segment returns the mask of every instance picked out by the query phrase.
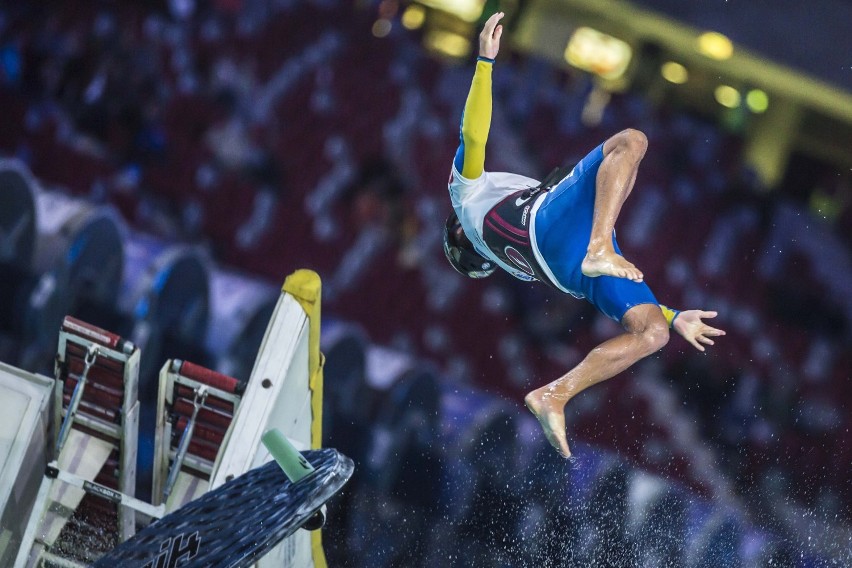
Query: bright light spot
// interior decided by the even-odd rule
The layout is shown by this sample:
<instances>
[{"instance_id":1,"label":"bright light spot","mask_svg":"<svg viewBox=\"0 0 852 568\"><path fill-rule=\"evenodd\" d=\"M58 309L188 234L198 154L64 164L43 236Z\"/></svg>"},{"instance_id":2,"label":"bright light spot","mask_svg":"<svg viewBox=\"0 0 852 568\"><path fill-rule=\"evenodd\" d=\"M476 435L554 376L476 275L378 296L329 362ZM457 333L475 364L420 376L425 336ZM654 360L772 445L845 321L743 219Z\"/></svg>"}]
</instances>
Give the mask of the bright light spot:
<instances>
[{"instance_id":1,"label":"bright light spot","mask_svg":"<svg viewBox=\"0 0 852 568\"><path fill-rule=\"evenodd\" d=\"M425 20L425 10L421 5L411 4L404 12L401 19L402 25L407 29L412 30L419 29L423 24Z\"/></svg>"},{"instance_id":2,"label":"bright light spot","mask_svg":"<svg viewBox=\"0 0 852 568\"><path fill-rule=\"evenodd\" d=\"M661 73L664 78L671 83L680 84L686 83L689 77L687 69L682 65L672 61L670 61L663 64L661 68Z\"/></svg>"},{"instance_id":3,"label":"bright light spot","mask_svg":"<svg viewBox=\"0 0 852 568\"><path fill-rule=\"evenodd\" d=\"M632 49L627 43L619 39L588 27L580 27L573 33L565 50L564 57L569 64L608 79L616 79L621 76L627 68L632 56Z\"/></svg>"},{"instance_id":4,"label":"bright light spot","mask_svg":"<svg viewBox=\"0 0 852 568\"><path fill-rule=\"evenodd\" d=\"M372 27L372 32L375 37L380 38L386 37L390 33L392 26L391 21L383 18L375 21Z\"/></svg>"},{"instance_id":5,"label":"bright light spot","mask_svg":"<svg viewBox=\"0 0 852 568\"><path fill-rule=\"evenodd\" d=\"M741 101L741 94L734 88L727 85L719 85L715 91L715 99L719 104L728 108L735 108L739 106Z\"/></svg>"},{"instance_id":6,"label":"bright light spot","mask_svg":"<svg viewBox=\"0 0 852 568\"><path fill-rule=\"evenodd\" d=\"M757 113L761 113L766 111L768 107L769 101L767 93L759 89L753 89L748 92L746 96L746 102L751 111Z\"/></svg>"},{"instance_id":7,"label":"bright light spot","mask_svg":"<svg viewBox=\"0 0 852 568\"><path fill-rule=\"evenodd\" d=\"M698 41L698 48L701 53L711 58L719 60L724 60L728 59L732 56L734 49L732 42L725 36L717 32L707 32L699 36Z\"/></svg>"},{"instance_id":8,"label":"bright light spot","mask_svg":"<svg viewBox=\"0 0 852 568\"><path fill-rule=\"evenodd\" d=\"M451 57L458 58L466 57L471 52L471 43L469 38L459 34L442 30L435 30L424 36L424 43L426 47L437 52Z\"/></svg>"},{"instance_id":9,"label":"bright light spot","mask_svg":"<svg viewBox=\"0 0 852 568\"><path fill-rule=\"evenodd\" d=\"M484 0L418 0L423 4L432 8L435 8L454 15L463 20L470 23L476 22L482 14L485 4Z\"/></svg>"}]
</instances>

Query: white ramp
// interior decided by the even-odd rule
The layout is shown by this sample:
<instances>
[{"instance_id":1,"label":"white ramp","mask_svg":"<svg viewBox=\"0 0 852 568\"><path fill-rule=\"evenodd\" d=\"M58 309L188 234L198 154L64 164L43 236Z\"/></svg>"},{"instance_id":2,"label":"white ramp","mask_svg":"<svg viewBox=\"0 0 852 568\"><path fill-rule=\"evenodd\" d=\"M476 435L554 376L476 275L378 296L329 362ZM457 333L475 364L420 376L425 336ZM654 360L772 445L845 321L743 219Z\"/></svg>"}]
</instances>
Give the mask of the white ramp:
<instances>
[{"instance_id":1,"label":"white ramp","mask_svg":"<svg viewBox=\"0 0 852 568\"><path fill-rule=\"evenodd\" d=\"M273 427L279 430L299 449L319 448L320 442L322 395L322 378L319 349L320 289L319 277L313 271L301 270L287 278L262 342L248 385L212 475L210 485L212 490L226 481L270 460L270 455L261 441L262 434ZM322 568L326 566L318 531L308 532L301 529L258 562L259 567Z\"/></svg>"}]
</instances>

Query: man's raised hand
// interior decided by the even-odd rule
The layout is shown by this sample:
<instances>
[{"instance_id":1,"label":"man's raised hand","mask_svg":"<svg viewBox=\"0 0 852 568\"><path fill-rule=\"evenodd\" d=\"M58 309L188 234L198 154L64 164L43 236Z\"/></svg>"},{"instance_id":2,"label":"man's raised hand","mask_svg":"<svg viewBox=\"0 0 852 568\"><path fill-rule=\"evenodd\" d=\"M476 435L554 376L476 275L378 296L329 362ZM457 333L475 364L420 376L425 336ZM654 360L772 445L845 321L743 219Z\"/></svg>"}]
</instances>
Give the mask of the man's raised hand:
<instances>
[{"instance_id":1,"label":"man's raised hand","mask_svg":"<svg viewBox=\"0 0 852 568\"><path fill-rule=\"evenodd\" d=\"M675 320L673 326L675 330L699 351L704 352L705 350L704 345L714 345L714 341L710 338L725 335L725 331L709 326L702 321L702 318L715 318L718 313L713 311L691 310L680 312Z\"/></svg>"},{"instance_id":2,"label":"man's raised hand","mask_svg":"<svg viewBox=\"0 0 852 568\"><path fill-rule=\"evenodd\" d=\"M504 26L499 25L499 21L506 15L502 12L497 12L490 17L486 22L482 31L479 37L479 55L491 59L495 59L499 51L500 45L500 40Z\"/></svg>"}]
</instances>

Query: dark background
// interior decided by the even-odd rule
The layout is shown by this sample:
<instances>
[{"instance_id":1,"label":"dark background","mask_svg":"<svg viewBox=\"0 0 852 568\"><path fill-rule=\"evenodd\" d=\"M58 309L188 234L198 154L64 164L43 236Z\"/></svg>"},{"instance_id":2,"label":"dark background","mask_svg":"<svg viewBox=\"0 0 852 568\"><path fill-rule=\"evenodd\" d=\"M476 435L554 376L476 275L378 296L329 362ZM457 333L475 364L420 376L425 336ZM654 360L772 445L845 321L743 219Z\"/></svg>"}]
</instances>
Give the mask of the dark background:
<instances>
[{"instance_id":1,"label":"dark background","mask_svg":"<svg viewBox=\"0 0 852 568\"><path fill-rule=\"evenodd\" d=\"M557 460L520 404L524 393L561 375L618 328L585 303L500 275L481 282L461 280L441 256L440 231L449 207L445 184L458 138L458 122L473 70L472 55L451 61L424 48L425 31L400 25L409 2L190 0L183 2L5 2L0 13L0 152L22 161L47 192L60 192L92 207L113 207L131 239L144 232L158 243L179 243L267 290L297 268L315 269L323 279L323 348L326 354L326 443L356 458L357 475L335 505L323 539L331 566L607 566L848 566L852 507L849 389L850 369L852 178L848 165L794 144L779 181L768 187L743 155L757 118L730 123L726 116L643 91L658 71L634 59L628 88L612 92L588 74L513 47L511 18L494 74L495 112L486 167L543 177L553 166L575 162L608 136L630 126L648 134L649 150L617 227L622 248L641 269L660 300L675 307L717 310L727 336L702 355L676 336L662 352L574 399L567 409L569 439L578 457L567 464ZM639 2L700 30L714 29L808 81L819 79L848 92L852 87L847 2ZM69 312L131 335L145 316L156 320L149 373L167 356L180 356L239 375L250 365L254 350L243 345L242 360L203 338L214 319L194 285L175 293L181 307L154 317L133 310L133 268L126 265L112 295L86 296L97 270L63 289ZM33 370L49 369L52 344L31 331L45 315L12 299L46 271L37 262L23 267L4 257L3 358ZM506 9L519 19L527 6L509 2ZM470 38L478 30L450 22Z\"/></svg>"}]
</instances>

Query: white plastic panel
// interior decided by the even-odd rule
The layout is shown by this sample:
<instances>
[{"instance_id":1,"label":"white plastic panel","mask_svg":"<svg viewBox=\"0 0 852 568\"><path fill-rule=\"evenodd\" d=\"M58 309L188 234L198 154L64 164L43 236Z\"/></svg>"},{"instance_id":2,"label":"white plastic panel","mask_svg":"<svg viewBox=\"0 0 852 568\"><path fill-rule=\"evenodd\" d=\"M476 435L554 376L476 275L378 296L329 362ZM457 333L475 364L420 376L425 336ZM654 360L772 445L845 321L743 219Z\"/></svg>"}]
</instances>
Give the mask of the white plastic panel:
<instances>
[{"instance_id":1,"label":"white plastic panel","mask_svg":"<svg viewBox=\"0 0 852 568\"><path fill-rule=\"evenodd\" d=\"M262 434L272 428L280 429L299 450L310 448L311 434L311 411L308 369L309 321L300 304L286 293L282 293L275 308L257 357L246 392L241 402L211 478L210 489L218 487L232 476L237 476L270 460L270 455L261 441ZM269 553L258 563L259 567L309 568L313 566L310 532L300 530Z\"/></svg>"},{"instance_id":2,"label":"white plastic panel","mask_svg":"<svg viewBox=\"0 0 852 568\"><path fill-rule=\"evenodd\" d=\"M49 418L49 406L53 381L45 377L23 371L0 362L0 532L3 536L0 546L0 566L10 565L18 546L38 490L48 458L46 454Z\"/></svg>"}]
</instances>

